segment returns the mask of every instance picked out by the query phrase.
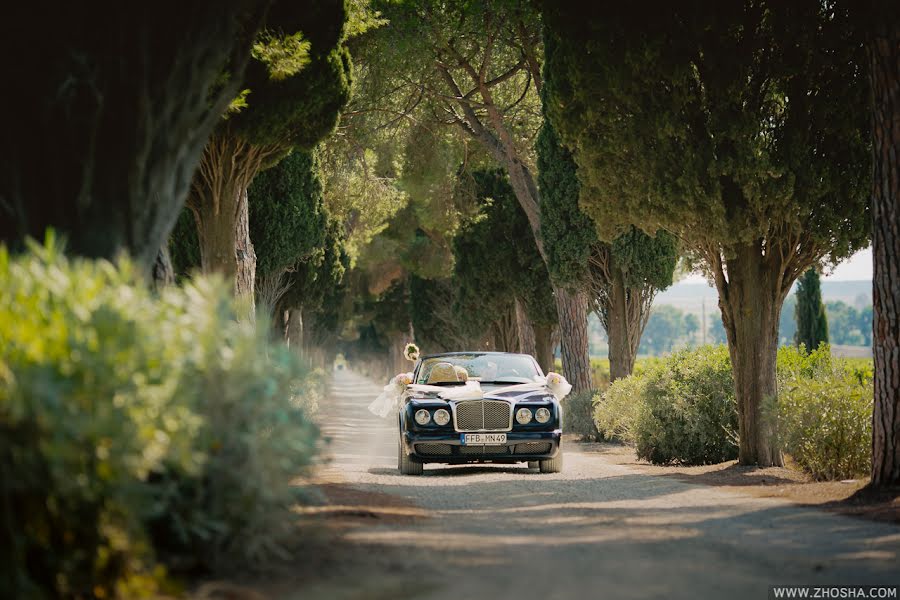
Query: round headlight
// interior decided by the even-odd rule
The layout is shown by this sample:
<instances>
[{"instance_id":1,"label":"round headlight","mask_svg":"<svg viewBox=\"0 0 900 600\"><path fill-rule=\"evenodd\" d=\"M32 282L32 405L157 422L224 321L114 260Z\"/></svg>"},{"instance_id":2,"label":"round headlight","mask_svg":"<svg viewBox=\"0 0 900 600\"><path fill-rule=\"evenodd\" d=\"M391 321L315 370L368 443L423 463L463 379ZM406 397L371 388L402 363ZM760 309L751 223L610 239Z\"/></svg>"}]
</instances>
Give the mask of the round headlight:
<instances>
[{"instance_id":1,"label":"round headlight","mask_svg":"<svg viewBox=\"0 0 900 600\"><path fill-rule=\"evenodd\" d=\"M431 416L428 410L423 409L419 409L415 414L415 418L416 422L420 425L425 425L429 423L431 419Z\"/></svg>"},{"instance_id":2,"label":"round headlight","mask_svg":"<svg viewBox=\"0 0 900 600\"><path fill-rule=\"evenodd\" d=\"M438 409L434 414L433 418L436 424L442 426L447 425L450 421L450 415L448 411L444 409Z\"/></svg>"},{"instance_id":3,"label":"round headlight","mask_svg":"<svg viewBox=\"0 0 900 600\"><path fill-rule=\"evenodd\" d=\"M519 409L516 413L516 419L518 423L524 425L529 423L532 419L532 413L530 409L524 407Z\"/></svg>"},{"instance_id":4,"label":"round headlight","mask_svg":"<svg viewBox=\"0 0 900 600\"><path fill-rule=\"evenodd\" d=\"M540 423L545 423L549 421L551 417L551 413L549 409L542 407L537 410L535 414L536 420Z\"/></svg>"}]
</instances>

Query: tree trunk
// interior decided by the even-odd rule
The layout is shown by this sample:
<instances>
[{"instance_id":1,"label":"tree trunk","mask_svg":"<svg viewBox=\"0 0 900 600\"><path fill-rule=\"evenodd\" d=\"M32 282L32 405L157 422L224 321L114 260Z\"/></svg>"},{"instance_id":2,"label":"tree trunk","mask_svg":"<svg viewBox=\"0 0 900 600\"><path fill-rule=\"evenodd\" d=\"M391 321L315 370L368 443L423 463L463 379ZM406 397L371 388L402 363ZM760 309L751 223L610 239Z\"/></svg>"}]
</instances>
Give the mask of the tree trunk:
<instances>
[{"instance_id":1,"label":"tree trunk","mask_svg":"<svg viewBox=\"0 0 900 600\"><path fill-rule=\"evenodd\" d=\"M739 462L744 465L783 466L783 460L775 435L773 410L776 405L776 361L778 338L778 328L783 300L793 281L780 281L782 270L767 262L762 250L762 241L734 248L734 257L727 259L726 268L715 273L723 324L726 331L733 370L739 418Z\"/></svg>"},{"instance_id":2,"label":"tree trunk","mask_svg":"<svg viewBox=\"0 0 900 600\"><path fill-rule=\"evenodd\" d=\"M191 187L188 204L194 214L197 225L203 273L218 273L233 283L236 295L249 301L252 308L256 260L249 234L248 202L247 189L264 163L281 150L276 146L256 146L236 137L227 129L218 133L209 140Z\"/></svg>"},{"instance_id":3,"label":"tree trunk","mask_svg":"<svg viewBox=\"0 0 900 600\"><path fill-rule=\"evenodd\" d=\"M175 280L174 271L168 247L168 244L164 244L159 250L155 261L151 270L152 285L155 290L159 291L165 287L174 284Z\"/></svg>"},{"instance_id":4,"label":"tree trunk","mask_svg":"<svg viewBox=\"0 0 900 600\"><path fill-rule=\"evenodd\" d=\"M492 325L493 341L495 349L504 352L519 352L519 340L515 306L511 305L502 314L498 315Z\"/></svg>"},{"instance_id":5,"label":"tree trunk","mask_svg":"<svg viewBox=\"0 0 900 600\"><path fill-rule=\"evenodd\" d=\"M587 316L587 298L583 292L569 290L558 286L555 290L555 296L561 335L561 352L563 372L566 378L573 387L572 394L590 392L593 388L588 347Z\"/></svg>"},{"instance_id":6,"label":"tree trunk","mask_svg":"<svg viewBox=\"0 0 900 600\"><path fill-rule=\"evenodd\" d=\"M25 3L6 15L0 27L0 60L9 82L22 82L15 94L4 94L1 101L4 114L17 116L4 124L4 142L0 147L0 238L19 250L26 236L42 239L49 226L64 236L67 252L92 257L112 258L124 250L148 273L174 225L188 193L191 178L210 133L221 120L222 112L238 91L253 39L267 9L267 3L228 2L191 5L173 19L170 12L153 5L59 5L49 12ZM33 31L20 25L39 19L42 24L41 52L20 52L34 42ZM109 35L112 30L128 35Z\"/></svg>"},{"instance_id":7,"label":"tree trunk","mask_svg":"<svg viewBox=\"0 0 900 600\"><path fill-rule=\"evenodd\" d=\"M634 339L639 342L640 336L637 332L632 331L634 327L641 324L633 322L635 315L639 322L642 316L629 314L629 291L624 284L624 279L619 269L613 268L611 272L611 280L609 284L608 305L606 312L606 325L608 340L608 353L610 364L610 382L630 375L633 370L637 348Z\"/></svg>"},{"instance_id":8,"label":"tree trunk","mask_svg":"<svg viewBox=\"0 0 900 600\"><path fill-rule=\"evenodd\" d=\"M534 327L528 316L526 308L523 301L516 297L515 302L515 309L519 352L536 357L536 343Z\"/></svg>"},{"instance_id":9,"label":"tree trunk","mask_svg":"<svg viewBox=\"0 0 900 600\"><path fill-rule=\"evenodd\" d=\"M286 340L287 344L291 350L302 357L304 354L304 328L302 315L302 311L298 308L292 308L287 310L287 322L285 332Z\"/></svg>"},{"instance_id":10,"label":"tree trunk","mask_svg":"<svg viewBox=\"0 0 900 600\"><path fill-rule=\"evenodd\" d=\"M504 122L504 115L495 103L489 88L484 81L486 69L480 71L470 70L470 74L474 74L473 82L479 90L490 128L486 127L481 118L469 102L447 67L439 61L435 65L438 73L448 85L463 115L463 119L457 121L466 133L475 139L504 167L518 202L529 222L538 251L546 264L548 260L541 232L540 198L539 191L533 176L516 146L515 138ZM592 389L590 374L590 361L587 340L587 318L586 301L573 299L578 295L553 285L557 306L565 309L565 313L560 312L560 334L562 339L563 371L575 391L588 391Z\"/></svg>"},{"instance_id":11,"label":"tree trunk","mask_svg":"<svg viewBox=\"0 0 900 600\"><path fill-rule=\"evenodd\" d=\"M535 356L544 373L546 373L554 370L554 358L553 327L549 325L544 325L534 324L535 344L536 352Z\"/></svg>"},{"instance_id":12,"label":"tree trunk","mask_svg":"<svg viewBox=\"0 0 900 600\"><path fill-rule=\"evenodd\" d=\"M874 311L873 334L874 379L873 444L872 485L880 486L900 484L900 266L900 169L898 165L900 154L900 22L895 18L877 22L875 34L869 45L870 77L874 100L873 123L874 187L872 198L873 230L873 305Z\"/></svg>"},{"instance_id":13,"label":"tree trunk","mask_svg":"<svg viewBox=\"0 0 900 600\"><path fill-rule=\"evenodd\" d=\"M236 263L235 290L237 296L250 302L252 311L254 303L254 288L256 269L256 254L250 237L249 228L248 197L246 188L240 194L234 242L234 254Z\"/></svg>"}]
</instances>

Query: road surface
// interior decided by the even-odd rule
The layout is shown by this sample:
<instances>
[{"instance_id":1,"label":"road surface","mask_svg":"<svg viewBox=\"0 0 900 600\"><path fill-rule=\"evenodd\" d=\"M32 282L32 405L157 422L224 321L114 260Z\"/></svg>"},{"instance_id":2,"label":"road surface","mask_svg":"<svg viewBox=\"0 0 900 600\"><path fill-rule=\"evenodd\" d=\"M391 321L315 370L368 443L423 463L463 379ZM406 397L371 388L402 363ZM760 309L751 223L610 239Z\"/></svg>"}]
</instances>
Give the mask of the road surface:
<instances>
[{"instance_id":1,"label":"road surface","mask_svg":"<svg viewBox=\"0 0 900 600\"><path fill-rule=\"evenodd\" d=\"M648 474L604 461L602 455L580 452L577 444L567 445L563 474L540 474L523 466L427 466L423 477L400 476L396 469L397 430L393 420L376 418L365 409L379 391L377 384L350 372L337 372L323 421L333 457L322 474L373 515L346 531L343 539L361 551L347 564L343 574L352 578L353 561L368 556L376 567L360 568L360 579L333 592L334 597L459 599L688 598L766 599L770 585L900 584L900 527L842 516L767 498L758 498Z\"/></svg>"}]
</instances>

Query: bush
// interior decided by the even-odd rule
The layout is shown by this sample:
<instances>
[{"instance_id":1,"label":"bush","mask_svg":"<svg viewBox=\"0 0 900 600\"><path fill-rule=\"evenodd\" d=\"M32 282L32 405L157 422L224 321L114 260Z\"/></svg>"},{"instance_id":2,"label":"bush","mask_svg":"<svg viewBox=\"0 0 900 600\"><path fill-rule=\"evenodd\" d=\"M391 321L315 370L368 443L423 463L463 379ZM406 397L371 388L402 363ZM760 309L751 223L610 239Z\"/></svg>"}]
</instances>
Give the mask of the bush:
<instances>
[{"instance_id":1,"label":"bush","mask_svg":"<svg viewBox=\"0 0 900 600\"><path fill-rule=\"evenodd\" d=\"M593 394L588 392L570 394L561 402L563 410L563 422L564 432L579 435L583 441L601 441L602 437L597 429L593 419Z\"/></svg>"},{"instance_id":2,"label":"bush","mask_svg":"<svg viewBox=\"0 0 900 600\"><path fill-rule=\"evenodd\" d=\"M608 388L606 392L596 396L594 404L594 417L598 430L604 437L630 444L635 444L636 424L640 407L643 401L646 378L638 375L633 375L617 381Z\"/></svg>"},{"instance_id":3,"label":"bush","mask_svg":"<svg viewBox=\"0 0 900 600\"><path fill-rule=\"evenodd\" d=\"M870 466L872 433L871 422L873 395L872 380L865 369L849 365L840 360L832 360L826 346L806 356L802 349L784 348L779 351L779 376L778 429L783 448L801 467L817 479L848 479L866 474Z\"/></svg>"},{"instance_id":4,"label":"bush","mask_svg":"<svg viewBox=\"0 0 900 600\"><path fill-rule=\"evenodd\" d=\"M238 322L229 290L221 281L199 278L184 288L171 287L154 297L129 262L67 260L51 240L43 247L32 245L29 254L13 257L0 247L0 488L7 513L4 538L9 557L0 568L0 587L12 597L137 597L158 592L166 573L159 565L170 559L172 549L184 549L210 566L273 554L292 497L289 481L312 458L317 435L294 396L304 372L284 348L268 346L267 327Z\"/></svg>"},{"instance_id":5,"label":"bush","mask_svg":"<svg viewBox=\"0 0 900 600\"><path fill-rule=\"evenodd\" d=\"M708 464L734 459L737 455L737 416L734 388L728 352L724 346L715 347L707 346L696 349L679 351L664 360L646 365L642 372L614 382L598 404L595 413L601 432L635 444L638 457L657 464Z\"/></svg>"}]
</instances>

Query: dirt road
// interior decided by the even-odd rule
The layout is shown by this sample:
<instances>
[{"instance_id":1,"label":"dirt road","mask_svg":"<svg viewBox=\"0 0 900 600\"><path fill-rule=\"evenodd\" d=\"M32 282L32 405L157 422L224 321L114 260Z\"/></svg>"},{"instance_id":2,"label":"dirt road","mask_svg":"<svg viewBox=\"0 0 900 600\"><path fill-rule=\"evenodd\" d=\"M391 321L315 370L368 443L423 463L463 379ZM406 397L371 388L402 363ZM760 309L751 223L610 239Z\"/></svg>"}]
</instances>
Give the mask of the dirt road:
<instances>
[{"instance_id":1,"label":"dirt road","mask_svg":"<svg viewBox=\"0 0 900 600\"><path fill-rule=\"evenodd\" d=\"M509 599L554 598L767 598L769 585L808 584L900 584L900 527L840 516L771 499L751 497L723 490L641 473L629 467L607 463L600 454L580 452L577 444L567 445L564 473L545 476L520 466L449 467L429 465L421 477L400 476L396 470L396 430L393 420L380 421L365 410L378 391L376 384L345 371L335 376L333 402L324 421L334 460L322 472L361 514L372 514L344 533L345 539L376 564L374 576L361 577L357 584L344 584L332 595L359 598Z\"/></svg>"}]
</instances>

